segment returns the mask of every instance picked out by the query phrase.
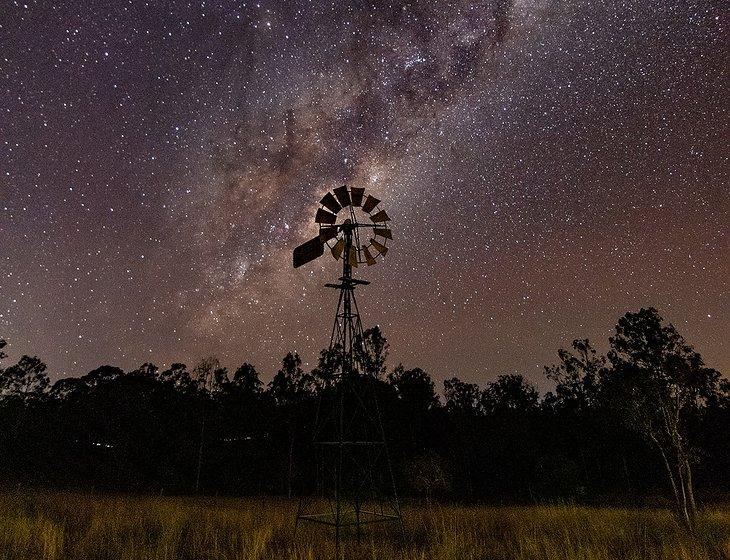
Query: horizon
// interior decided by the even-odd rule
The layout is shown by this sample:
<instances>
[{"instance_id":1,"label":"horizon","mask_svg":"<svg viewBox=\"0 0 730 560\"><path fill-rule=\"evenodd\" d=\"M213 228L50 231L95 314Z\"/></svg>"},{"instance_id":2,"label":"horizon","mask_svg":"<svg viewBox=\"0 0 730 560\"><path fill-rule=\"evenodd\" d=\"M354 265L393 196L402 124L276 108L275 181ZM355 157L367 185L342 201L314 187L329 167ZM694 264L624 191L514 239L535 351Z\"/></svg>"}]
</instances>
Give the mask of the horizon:
<instances>
[{"instance_id":1,"label":"horizon","mask_svg":"<svg viewBox=\"0 0 730 560\"><path fill-rule=\"evenodd\" d=\"M300 356L304 370L309 371L316 367L318 355L309 361L293 347L284 353L272 370L265 370L245 359L238 362L227 362L214 355L202 355L190 360L182 360L174 359L169 362L157 362L153 359L127 366L116 363L102 361L86 370L66 375L60 375L49 367L47 372L52 382L68 377L81 377L97 368L106 366L117 367L128 374L148 362L163 370L175 363L183 363L190 371L205 358L217 358L230 375L245 362L254 366L265 386L272 380L280 367L282 359L289 351ZM554 360L536 366L539 370L539 375L534 379L527 373L518 369L510 371L494 371L483 377L465 376L455 373L447 374L442 377L434 376L432 371L425 370L436 382L436 392L441 400L443 397L443 381L455 377L467 383L476 383L481 388L494 381L501 375L510 374L521 375L537 389L541 399L554 389L555 383L546 378L544 369L559 362L558 349L569 349L572 341L583 337L575 337L559 348L554 349ZM389 355L386 364L389 372L400 364L406 369L420 368L418 363L405 363L392 358L392 347L389 339ZM607 337L603 341L588 339L599 354L605 356L609 346ZM686 341L702 356L706 366L718 371L722 377L728 378L727 371L708 362L700 350L690 340ZM8 340L5 349L8 354L7 361L17 360L21 355L14 356L12 342ZM46 363L42 356L33 353L25 354L31 356L36 356ZM612 327L611 335L615 334Z\"/></svg>"}]
</instances>

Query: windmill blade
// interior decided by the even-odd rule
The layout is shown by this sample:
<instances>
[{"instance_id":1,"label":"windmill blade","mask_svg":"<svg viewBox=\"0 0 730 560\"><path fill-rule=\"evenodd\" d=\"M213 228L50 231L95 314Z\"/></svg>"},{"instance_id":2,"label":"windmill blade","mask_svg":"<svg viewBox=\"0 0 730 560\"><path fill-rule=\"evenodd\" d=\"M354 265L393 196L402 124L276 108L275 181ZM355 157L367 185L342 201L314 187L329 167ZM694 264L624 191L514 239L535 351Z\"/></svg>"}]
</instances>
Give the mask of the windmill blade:
<instances>
[{"instance_id":1,"label":"windmill blade","mask_svg":"<svg viewBox=\"0 0 730 560\"><path fill-rule=\"evenodd\" d=\"M370 213L380 202L380 200L372 196L368 195L362 207L362 210L367 213Z\"/></svg>"},{"instance_id":2,"label":"windmill blade","mask_svg":"<svg viewBox=\"0 0 730 560\"><path fill-rule=\"evenodd\" d=\"M349 254L348 259L349 264L353 267L358 267L358 262L357 251L354 246L350 246Z\"/></svg>"},{"instance_id":3,"label":"windmill blade","mask_svg":"<svg viewBox=\"0 0 730 560\"><path fill-rule=\"evenodd\" d=\"M374 239L370 240L372 246L379 254L386 255L388 248L384 245L378 242Z\"/></svg>"},{"instance_id":4,"label":"windmill blade","mask_svg":"<svg viewBox=\"0 0 730 560\"><path fill-rule=\"evenodd\" d=\"M335 226L324 226L326 227L321 227L319 237L320 241L324 243L334 238L338 235L338 228Z\"/></svg>"},{"instance_id":5,"label":"windmill blade","mask_svg":"<svg viewBox=\"0 0 730 560\"><path fill-rule=\"evenodd\" d=\"M295 269L323 255L324 251L324 246L323 244L318 236L295 248L293 252L293 265Z\"/></svg>"},{"instance_id":6,"label":"windmill blade","mask_svg":"<svg viewBox=\"0 0 730 560\"><path fill-rule=\"evenodd\" d=\"M329 192L321 199L320 203L333 213L336 214L341 210L341 206L336 199L330 192Z\"/></svg>"},{"instance_id":7,"label":"windmill blade","mask_svg":"<svg viewBox=\"0 0 730 560\"><path fill-rule=\"evenodd\" d=\"M365 188L353 187L351 189L351 201L353 206L358 207L362 205L363 198L365 190Z\"/></svg>"},{"instance_id":8,"label":"windmill blade","mask_svg":"<svg viewBox=\"0 0 730 560\"><path fill-rule=\"evenodd\" d=\"M380 211L369 218L374 222L385 222L390 220L390 219L385 210Z\"/></svg>"},{"instance_id":9,"label":"windmill blade","mask_svg":"<svg viewBox=\"0 0 730 560\"><path fill-rule=\"evenodd\" d=\"M374 227L376 228L373 229L374 234L392 240L393 238L391 229Z\"/></svg>"},{"instance_id":10,"label":"windmill blade","mask_svg":"<svg viewBox=\"0 0 730 560\"><path fill-rule=\"evenodd\" d=\"M336 260L339 260L345 247L345 239L339 239L336 244L332 247L331 252L333 256Z\"/></svg>"},{"instance_id":11,"label":"windmill blade","mask_svg":"<svg viewBox=\"0 0 730 560\"><path fill-rule=\"evenodd\" d=\"M317 223L334 224L336 221L336 215L326 211L320 208L317 211L315 218L315 222Z\"/></svg>"},{"instance_id":12,"label":"windmill blade","mask_svg":"<svg viewBox=\"0 0 730 560\"><path fill-rule=\"evenodd\" d=\"M343 208L351 205L351 201L349 191L346 185L342 186L332 190Z\"/></svg>"},{"instance_id":13,"label":"windmill blade","mask_svg":"<svg viewBox=\"0 0 730 560\"><path fill-rule=\"evenodd\" d=\"M362 250L368 265L369 266L377 264L377 260L373 257L368 248L369 247L363 247Z\"/></svg>"}]
</instances>

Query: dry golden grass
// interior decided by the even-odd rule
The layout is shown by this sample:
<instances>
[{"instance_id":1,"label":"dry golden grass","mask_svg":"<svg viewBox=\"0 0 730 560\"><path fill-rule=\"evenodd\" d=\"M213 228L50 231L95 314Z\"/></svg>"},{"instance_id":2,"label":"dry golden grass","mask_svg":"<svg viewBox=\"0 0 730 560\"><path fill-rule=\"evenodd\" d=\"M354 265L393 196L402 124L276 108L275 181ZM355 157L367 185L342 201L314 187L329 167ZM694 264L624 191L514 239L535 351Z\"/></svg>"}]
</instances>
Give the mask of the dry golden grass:
<instances>
[{"instance_id":1,"label":"dry golden grass","mask_svg":"<svg viewBox=\"0 0 730 560\"><path fill-rule=\"evenodd\" d=\"M316 560L333 557L332 533L323 528L306 526L292 539L295 502L272 499L229 499L95 495L59 492L0 492L0 560L137 560ZM541 559L587 560L730 559L730 509L705 510L693 535L683 531L666 509L641 510L558 506L515 507L474 507L411 505L404 508L406 519L406 541L394 527L368 528L359 547L351 535L344 538L344 559L464 560Z\"/></svg>"}]
</instances>

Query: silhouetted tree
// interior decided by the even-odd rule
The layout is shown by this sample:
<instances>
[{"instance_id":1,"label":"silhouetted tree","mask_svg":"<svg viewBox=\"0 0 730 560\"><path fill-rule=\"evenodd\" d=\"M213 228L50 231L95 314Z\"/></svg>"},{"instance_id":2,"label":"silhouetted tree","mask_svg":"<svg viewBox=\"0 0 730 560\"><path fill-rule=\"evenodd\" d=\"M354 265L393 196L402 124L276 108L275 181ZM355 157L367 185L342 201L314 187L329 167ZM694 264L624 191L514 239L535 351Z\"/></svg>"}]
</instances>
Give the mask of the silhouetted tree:
<instances>
[{"instance_id":1,"label":"silhouetted tree","mask_svg":"<svg viewBox=\"0 0 730 560\"><path fill-rule=\"evenodd\" d=\"M730 383L702 364L700 357L650 309L621 319L608 360L599 355L587 340L576 340L569 349L558 351L559 362L544 371L556 387L543 398L521 375L506 375L482 386L448 377L443 386L444 407L440 403L431 378L424 370L397 367L384 377L388 344L379 328L367 330L359 358L366 375L352 380L358 396L348 394L347 411L358 397L376 395L399 488L433 497L474 500L521 501L540 499L639 502L666 476L679 494L678 509L686 508L691 519L693 483L704 492L727 493L730 483ZM217 359L205 359L192 370L178 362L161 371L148 362L126 374L114 366L102 366L78 378L59 379L50 390L40 359L26 357L0 374L0 406L0 479L7 483L86 486L118 490L187 492L193 487L216 493L295 493L294 480L313 480L314 465L298 458L309 457L316 410L326 411L338 395L334 385L342 354L336 348L322 352L315 369L305 372L297 354L288 354L265 391L254 367L244 363L230 378ZM0 338L0 359L5 358L6 344Z\"/></svg>"},{"instance_id":2,"label":"silhouetted tree","mask_svg":"<svg viewBox=\"0 0 730 560\"><path fill-rule=\"evenodd\" d=\"M397 408L393 412L392 416L394 424L393 434L396 438L401 439L404 446L402 452L407 455L422 453L429 444L431 430L432 412L439 404L433 381L425 371L419 368L407 370L400 364L387 376L387 381L397 398L396 403Z\"/></svg>"},{"instance_id":3,"label":"silhouetted tree","mask_svg":"<svg viewBox=\"0 0 730 560\"><path fill-rule=\"evenodd\" d=\"M4 370L0 371L0 396L6 397L11 396L15 396L25 398L37 397L45 391L49 384L49 380L48 376L45 372L47 366L38 358L24 355L17 364L11 366Z\"/></svg>"},{"instance_id":4,"label":"silhouetted tree","mask_svg":"<svg viewBox=\"0 0 730 560\"><path fill-rule=\"evenodd\" d=\"M477 412L480 404L480 390L478 384L466 383L455 377L444 381L444 389L445 407L447 411L452 412L472 413L473 414Z\"/></svg>"},{"instance_id":5,"label":"silhouetted tree","mask_svg":"<svg viewBox=\"0 0 730 560\"><path fill-rule=\"evenodd\" d=\"M407 408L415 412L424 412L438 405L438 398L435 392L435 386L429 375L423 369L417 368L406 370L400 363L388 376L388 381L390 385L394 387L397 395Z\"/></svg>"},{"instance_id":6,"label":"silhouetted tree","mask_svg":"<svg viewBox=\"0 0 730 560\"><path fill-rule=\"evenodd\" d=\"M615 336L611 337L609 357L612 367L605 375L606 381L614 395L617 408L632 428L637 430L654 445L661 455L674 496L678 512L687 524L692 524L696 511L692 473L692 463L696 456L689 430L691 424L705 409L709 400L718 392L719 373L705 366L701 357L684 339L671 324L664 325L662 318L653 307L634 313L627 313L617 323Z\"/></svg>"},{"instance_id":7,"label":"silhouetted tree","mask_svg":"<svg viewBox=\"0 0 730 560\"><path fill-rule=\"evenodd\" d=\"M535 410L539 400L539 395L535 387L527 382L522 375L514 374L507 374L498 376L496 381L489 384L481 394L481 407L489 414L526 414Z\"/></svg>"},{"instance_id":8,"label":"silhouetted tree","mask_svg":"<svg viewBox=\"0 0 730 560\"><path fill-rule=\"evenodd\" d=\"M612 420L601 399L601 376L607 360L599 354L587 339L573 340L570 350L558 349L559 364L544 367L546 378L555 383L555 390L546 394L543 404L545 421L555 423L551 428L556 434L553 438L553 444L540 459L536 476L542 479L541 495L550 497L573 498L586 493L589 487L597 492L611 482L610 473L620 472L628 493L630 487L626 454L626 432ZM610 460L610 455L600 451L610 448L616 449L619 463ZM562 485L554 483L557 478L563 480Z\"/></svg>"},{"instance_id":9,"label":"silhouetted tree","mask_svg":"<svg viewBox=\"0 0 730 560\"><path fill-rule=\"evenodd\" d=\"M133 371L129 372L129 375L135 375L148 378L149 379L156 379L159 369L155 364L146 362Z\"/></svg>"},{"instance_id":10,"label":"silhouetted tree","mask_svg":"<svg viewBox=\"0 0 730 560\"><path fill-rule=\"evenodd\" d=\"M172 363L169 368L159 373L158 377L161 381L169 383L179 390L190 390L196 385L190 373L187 369L186 363Z\"/></svg>"},{"instance_id":11,"label":"silhouetted tree","mask_svg":"<svg viewBox=\"0 0 730 560\"><path fill-rule=\"evenodd\" d=\"M463 382L455 377L443 381L445 405L443 409L438 411L438 420L434 423L444 432L439 436L443 443L442 455L452 462L448 472L454 480L450 487L457 497L473 498L478 481L474 478L485 466L481 458L485 435L485 422L480 405L481 390L477 384Z\"/></svg>"},{"instance_id":12,"label":"silhouetted tree","mask_svg":"<svg viewBox=\"0 0 730 560\"><path fill-rule=\"evenodd\" d=\"M227 370L221 367L217 358L211 357L207 357L200 361L193 370L193 378L201 394L201 422L195 486L196 493L200 490L201 475L203 465L206 436L206 429L211 396L223 390L227 382Z\"/></svg>"},{"instance_id":13,"label":"silhouetted tree","mask_svg":"<svg viewBox=\"0 0 730 560\"><path fill-rule=\"evenodd\" d=\"M386 368L386 363L389 351L389 345L378 325L368 329L363 332L362 341L356 341L355 347L356 351L356 355L363 367L363 373L379 378L385 374Z\"/></svg>"},{"instance_id":14,"label":"silhouetted tree","mask_svg":"<svg viewBox=\"0 0 730 560\"><path fill-rule=\"evenodd\" d=\"M212 394L221 391L228 381L227 369L221 366L219 360L214 357L208 357L201 360L195 367L192 374L193 379L198 388L204 392Z\"/></svg>"},{"instance_id":15,"label":"silhouetted tree","mask_svg":"<svg viewBox=\"0 0 730 560\"><path fill-rule=\"evenodd\" d=\"M481 407L485 414L484 435L486 446L482 451L479 458L485 464L483 471L486 479L478 481L482 490L497 496L517 496L525 500L532 488L532 479L538 459L538 452L541 439L536 432L538 424L536 418L540 410L538 406L539 396L536 389L519 374L500 375L483 389L480 399Z\"/></svg>"},{"instance_id":16,"label":"silhouetted tree","mask_svg":"<svg viewBox=\"0 0 730 560\"><path fill-rule=\"evenodd\" d=\"M340 373L342 362L342 347L338 344L330 348L321 350L317 365L312 371L313 382L318 390L328 389L334 386L336 380L336 376Z\"/></svg>"},{"instance_id":17,"label":"silhouetted tree","mask_svg":"<svg viewBox=\"0 0 730 560\"><path fill-rule=\"evenodd\" d=\"M315 382L313 376L304 372L301 367L301 360L297 353L290 352L283 359L282 366L269 384L269 393L280 407L280 411L285 415L284 424L286 428L288 447L286 473L286 484L287 494L290 498L293 490L295 445L298 437L302 433L303 423L299 418L303 410L302 405L306 398L312 396L315 386Z\"/></svg>"},{"instance_id":18,"label":"silhouetted tree","mask_svg":"<svg viewBox=\"0 0 730 560\"><path fill-rule=\"evenodd\" d=\"M314 380L312 376L304 372L301 367L301 359L297 353L290 352L284 358L282 362L282 366L269 384L269 391L278 403L290 403L312 393L314 386Z\"/></svg>"},{"instance_id":19,"label":"silhouetted tree","mask_svg":"<svg viewBox=\"0 0 730 560\"><path fill-rule=\"evenodd\" d=\"M232 384L246 394L257 394L261 393L263 385L255 368L250 363L244 363L236 370L233 377Z\"/></svg>"},{"instance_id":20,"label":"silhouetted tree","mask_svg":"<svg viewBox=\"0 0 730 560\"><path fill-rule=\"evenodd\" d=\"M88 385L80 378L69 377L57 380L52 386L50 392L51 399L52 398L60 401L85 390L88 389Z\"/></svg>"},{"instance_id":21,"label":"silhouetted tree","mask_svg":"<svg viewBox=\"0 0 730 560\"><path fill-rule=\"evenodd\" d=\"M703 481L705 487L717 489L730 488L730 437L730 379L720 379L716 393L707 400L707 405L702 418L702 423L697 426L694 432L697 445L702 449L698 453L703 459L698 465L699 480Z\"/></svg>"},{"instance_id":22,"label":"silhouetted tree","mask_svg":"<svg viewBox=\"0 0 730 560\"><path fill-rule=\"evenodd\" d=\"M595 405L598 397L601 371L605 367L606 361L605 357L598 355L588 339L578 339L573 341L572 346L573 352L561 348L558 352L560 364L545 367L545 374L547 378L554 382L556 386L554 394L549 395L549 399L559 406L568 406L581 409Z\"/></svg>"},{"instance_id":23,"label":"silhouetted tree","mask_svg":"<svg viewBox=\"0 0 730 560\"><path fill-rule=\"evenodd\" d=\"M120 368L108 365L105 365L93 370L80 379L89 387L94 387L100 384L111 382L121 377L124 373Z\"/></svg>"}]
</instances>

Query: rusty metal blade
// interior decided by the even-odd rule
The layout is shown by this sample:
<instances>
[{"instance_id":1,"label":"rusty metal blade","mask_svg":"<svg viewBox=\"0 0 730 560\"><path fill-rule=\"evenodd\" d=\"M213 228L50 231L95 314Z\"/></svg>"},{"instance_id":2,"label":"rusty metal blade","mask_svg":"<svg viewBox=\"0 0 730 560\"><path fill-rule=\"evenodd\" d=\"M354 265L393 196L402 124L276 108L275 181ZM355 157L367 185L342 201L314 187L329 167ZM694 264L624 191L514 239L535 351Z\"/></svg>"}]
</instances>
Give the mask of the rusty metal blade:
<instances>
[{"instance_id":1,"label":"rusty metal blade","mask_svg":"<svg viewBox=\"0 0 730 560\"><path fill-rule=\"evenodd\" d=\"M390 219L385 210L382 210L377 213L376 214L371 216L370 219L374 222L385 222L390 220Z\"/></svg>"},{"instance_id":2,"label":"rusty metal blade","mask_svg":"<svg viewBox=\"0 0 730 560\"><path fill-rule=\"evenodd\" d=\"M384 255L387 253L388 249L386 246L376 241L375 239L371 239L370 241L373 248L381 254Z\"/></svg>"},{"instance_id":3,"label":"rusty metal blade","mask_svg":"<svg viewBox=\"0 0 730 560\"><path fill-rule=\"evenodd\" d=\"M336 214L341 210L341 206L336 199L330 192L329 192L321 199L320 203L333 213Z\"/></svg>"},{"instance_id":4,"label":"rusty metal blade","mask_svg":"<svg viewBox=\"0 0 730 560\"><path fill-rule=\"evenodd\" d=\"M342 207L350 206L351 203L349 191L346 185L333 189L334 193Z\"/></svg>"},{"instance_id":5,"label":"rusty metal blade","mask_svg":"<svg viewBox=\"0 0 730 560\"><path fill-rule=\"evenodd\" d=\"M362 250L366 261L369 266L374 265L378 262L377 261L372 255L369 250L368 247L363 247Z\"/></svg>"},{"instance_id":6,"label":"rusty metal blade","mask_svg":"<svg viewBox=\"0 0 730 560\"><path fill-rule=\"evenodd\" d=\"M362 207L362 210L367 213L369 213L379 204L380 200L372 196L368 195Z\"/></svg>"},{"instance_id":7,"label":"rusty metal blade","mask_svg":"<svg viewBox=\"0 0 730 560\"><path fill-rule=\"evenodd\" d=\"M349 190L351 190L351 201L353 206L358 207L362 205L363 198L365 190L365 188L353 187Z\"/></svg>"},{"instance_id":8,"label":"rusty metal blade","mask_svg":"<svg viewBox=\"0 0 730 560\"><path fill-rule=\"evenodd\" d=\"M338 228L335 226L326 226L320 228L319 237L320 241L324 243L334 238L338 235Z\"/></svg>"},{"instance_id":9,"label":"rusty metal blade","mask_svg":"<svg viewBox=\"0 0 730 560\"><path fill-rule=\"evenodd\" d=\"M317 223L334 224L336 221L336 215L326 211L320 208L317 211L315 218L315 222Z\"/></svg>"},{"instance_id":10,"label":"rusty metal blade","mask_svg":"<svg viewBox=\"0 0 730 560\"><path fill-rule=\"evenodd\" d=\"M373 230L374 234L392 240L393 238L391 229L383 228L379 228L375 227Z\"/></svg>"},{"instance_id":11,"label":"rusty metal blade","mask_svg":"<svg viewBox=\"0 0 730 560\"><path fill-rule=\"evenodd\" d=\"M339 239L336 244L332 247L331 252L334 258L338 260L340 258L345 247L345 240L343 239Z\"/></svg>"}]
</instances>

